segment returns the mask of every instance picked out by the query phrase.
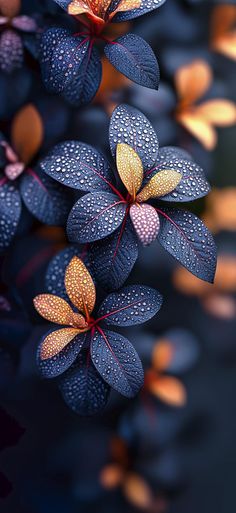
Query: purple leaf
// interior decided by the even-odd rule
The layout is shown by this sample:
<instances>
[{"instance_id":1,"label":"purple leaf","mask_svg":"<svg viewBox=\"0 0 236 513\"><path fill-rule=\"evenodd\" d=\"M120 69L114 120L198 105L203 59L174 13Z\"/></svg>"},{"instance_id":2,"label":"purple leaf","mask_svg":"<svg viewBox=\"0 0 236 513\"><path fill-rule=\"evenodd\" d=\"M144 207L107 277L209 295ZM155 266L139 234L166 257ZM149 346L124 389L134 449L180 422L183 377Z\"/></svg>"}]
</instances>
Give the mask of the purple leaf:
<instances>
[{"instance_id":1,"label":"purple leaf","mask_svg":"<svg viewBox=\"0 0 236 513\"><path fill-rule=\"evenodd\" d=\"M129 341L120 334L106 330L99 330L94 334L91 345L91 354L92 360L97 370L104 380L114 389L126 397L134 397L139 391L143 384L144 377L142 364L137 353Z\"/></svg>"},{"instance_id":2,"label":"purple leaf","mask_svg":"<svg viewBox=\"0 0 236 513\"><path fill-rule=\"evenodd\" d=\"M120 22L134 19L147 13L158 8L165 3L166 0L141 0L141 6L138 8L125 12L121 12L116 15L114 19L114 22ZM61 1L59 0L55 0L59 3Z\"/></svg>"},{"instance_id":3,"label":"purple leaf","mask_svg":"<svg viewBox=\"0 0 236 513\"><path fill-rule=\"evenodd\" d=\"M148 43L138 36L134 34L127 34L106 45L104 51L106 56L113 66L130 79L140 85L154 89L158 89L160 77L159 67L154 53Z\"/></svg>"},{"instance_id":4,"label":"purple leaf","mask_svg":"<svg viewBox=\"0 0 236 513\"><path fill-rule=\"evenodd\" d=\"M21 68L23 64L23 46L21 37L13 30L5 30L0 37L0 69L7 73L11 73L15 70Z\"/></svg>"},{"instance_id":5,"label":"purple leaf","mask_svg":"<svg viewBox=\"0 0 236 513\"><path fill-rule=\"evenodd\" d=\"M18 224L20 219L21 211L21 201L19 193L15 186L8 182L0 184L0 222L1 226L0 235L0 251L4 250L8 247L16 232ZM3 177L1 181L5 180Z\"/></svg>"}]
</instances>

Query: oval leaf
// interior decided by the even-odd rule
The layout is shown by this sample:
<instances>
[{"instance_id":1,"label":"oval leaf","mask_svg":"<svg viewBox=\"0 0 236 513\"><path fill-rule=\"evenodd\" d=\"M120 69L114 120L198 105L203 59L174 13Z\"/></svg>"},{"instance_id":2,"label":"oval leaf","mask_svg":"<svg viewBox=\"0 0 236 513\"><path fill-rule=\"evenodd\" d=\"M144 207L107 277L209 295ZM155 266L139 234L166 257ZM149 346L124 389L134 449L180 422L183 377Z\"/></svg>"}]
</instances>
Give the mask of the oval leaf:
<instances>
[{"instance_id":1,"label":"oval leaf","mask_svg":"<svg viewBox=\"0 0 236 513\"><path fill-rule=\"evenodd\" d=\"M45 337L43 339L39 346L37 353L37 357L38 367L40 372L43 377L49 379L54 378L60 375L68 369L72 364L75 360L81 349L85 341L86 334L80 334L75 336L71 342L61 351L53 357L46 360L42 360L40 356L42 347Z\"/></svg>"},{"instance_id":2,"label":"oval leaf","mask_svg":"<svg viewBox=\"0 0 236 513\"><path fill-rule=\"evenodd\" d=\"M141 0L141 4L139 8L134 9L127 12L119 12L115 17L114 21L125 21L134 19L158 8L165 3L166 0Z\"/></svg>"},{"instance_id":3,"label":"oval leaf","mask_svg":"<svg viewBox=\"0 0 236 513\"><path fill-rule=\"evenodd\" d=\"M101 330L101 332L97 331L96 332L93 337L91 347L91 354L92 360L97 370L104 380L114 389L126 397L134 397L139 391L143 384L144 378L142 364L137 353L129 341L121 335L107 330Z\"/></svg>"},{"instance_id":4,"label":"oval leaf","mask_svg":"<svg viewBox=\"0 0 236 513\"><path fill-rule=\"evenodd\" d=\"M94 308L96 300L96 292L94 284L90 274L87 269L83 262L76 256L74 256L66 269L65 278L65 285L68 296L73 304L79 311L83 312L86 316L92 312Z\"/></svg>"},{"instance_id":5,"label":"oval leaf","mask_svg":"<svg viewBox=\"0 0 236 513\"><path fill-rule=\"evenodd\" d=\"M65 285L64 281L66 269L70 262L73 257L76 256L82 259L81 249L77 246L72 245L67 247L58 253L51 261L47 269L45 281L46 281L46 288L49 293L56 295L68 300L68 296L65 289ZM84 255L83 260L87 268L88 266L88 260Z\"/></svg>"},{"instance_id":6,"label":"oval leaf","mask_svg":"<svg viewBox=\"0 0 236 513\"><path fill-rule=\"evenodd\" d=\"M158 236L159 241L164 248L185 267L193 274L202 279L211 283L214 281L216 265L216 248L213 237L200 219L190 212L186 211L170 209L157 210L160 215L160 230Z\"/></svg>"},{"instance_id":7,"label":"oval leaf","mask_svg":"<svg viewBox=\"0 0 236 513\"><path fill-rule=\"evenodd\" d=\"M42 144L44 131L43 127L43 123L41 117L39 113L33 105L27 105L20 110L13 119L11 135L11 140L14 148L18 155L20 159L24 164L28 164L35 156L39 150Z\"/></svg>"},{"instance_id":8,"label":"oval leaf","mask_svg":"<svg viewBox=\"0 0 236 513\"><path fill-rule=\"evenodd\" d=\"M1 226L0 235L0 251L5 250L9 245L16 232L18 224L20 219L21 211L21 201L19 193L15 186L11 184L5 183L0 186L0 222Z\"/></svg>"},{"instance_id":9,"label":"oval leaf","mask_svg":"<svg viewBox=\"0 0 236 513\"><path fill-rule=\"evenodd\" d=\"M124 288L119 291L109 295L102 304L99 310L98 316L103 318L105 323L117 326L130 326L140 324L149 320L160 310L162 303L162 295L154 289L149 287L138 285L132 285Z\"/></svg>"},{"instance_id":10,"label":"oval leaf","mask_svg":"<svg viewBox=\"0 0 236 513\"><path fill-rule=\"evenodd\" d=\"M68 237L70 241L83 243L88 242L92 242L106 237L116 230L121 224L124 218L126 209L126 203L119 200L119 197L113 194L97 192L85 195L75 204L71 211L68 219L67 228Z\"/></svg>"}]
</instances>

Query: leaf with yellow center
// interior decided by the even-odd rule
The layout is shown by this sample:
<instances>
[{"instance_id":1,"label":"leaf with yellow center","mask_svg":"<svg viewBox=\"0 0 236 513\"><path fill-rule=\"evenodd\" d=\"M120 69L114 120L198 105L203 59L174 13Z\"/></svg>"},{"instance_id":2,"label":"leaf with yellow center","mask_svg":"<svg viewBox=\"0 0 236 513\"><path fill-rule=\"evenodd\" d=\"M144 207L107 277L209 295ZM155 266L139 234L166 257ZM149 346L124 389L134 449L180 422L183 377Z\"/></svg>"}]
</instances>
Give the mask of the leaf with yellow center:
<instances>
[{"instance_id":1,"label":"leaf with yellow center","mask_svg":"<svg viewBox=\"0 0 236 513\"><path fill-rule=\"evenodd\" d=\"M65 300L57 296L50 294L42 294L37 296L34 300L34 305L39 314L48 321L64 325L68 325L72 324L73 316L74 312L69 305Z\"/></svg>"},{"instance_id":2,"label":"leaf with yellow center","mask_svg":"<svg viewBox=\"0 0 236 513\"><path fill-rule=\"evenodd\" d=\"M72 303L76 306L78 310L82 312L88 317L93 310L95 305L96 299L96 292L94 284L90 274L84 264L79 258L74 256L67 267L65 275L65 285L66 291Z\"/></svg>"},{"instance_id":3,"label":"leaf with yellow center","mask_svg":"<svg viewBox=\"0 0 236 513\"><path fill-rule=\"evenodd\" d=\"M122 143L117 145L116 156L117 167L119 175L122 181L130 195L135 199L136 194L141 187L143 180L143 167L142 162L139 156L133 149L133 148L126 144Z\"/></svg>"},{"instance_id":4,"label":"leaf with yellow center","mask_svg":"<svg viewBox=\"0 0 236 513\"><path fill-rule=\"evenodd\" d=\"M155 175L147 184L137 196L137 200L140 202L146 201L151 198L155 198L159 197L164 196L174 191L180 182L182 178L181 173L173 170L162 170Z\"/></svg>"},{"instance_id":5,"label":"leaf with yellow center","mask_svg":"<svg viewBox=\"0 0 236 513\"><path fill-rule=\"evenodd\" d=\"M44 340L41 347L40 353L40 357L42 360L46 360L55 356L65 348L77 335L81 333L80 329L72 328L62 328L62 329L51 332Z\"/></svg>"}]
</instances>

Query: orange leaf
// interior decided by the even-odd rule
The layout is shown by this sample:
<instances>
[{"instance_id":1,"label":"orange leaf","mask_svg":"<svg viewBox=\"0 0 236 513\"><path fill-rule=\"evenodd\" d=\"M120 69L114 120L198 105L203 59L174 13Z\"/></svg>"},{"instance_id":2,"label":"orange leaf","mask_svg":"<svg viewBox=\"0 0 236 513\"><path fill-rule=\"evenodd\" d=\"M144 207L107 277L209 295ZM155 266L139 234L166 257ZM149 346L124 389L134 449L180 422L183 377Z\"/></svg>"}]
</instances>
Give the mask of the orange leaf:
<instances>
[{"instance_id":1,"label":"orange leaf","mask_svg":"<svg viewBox=\"0 0 236 513\"><path fill-rule=\"evenodd\" d=\"M158 371L162 371L167 369L171 362L173 358L174 350L172 344L168 340L162 339L157 342L154 347L152 357L152 364L154 368Z\"/></svg>"},{"instance_id":2,"label":"orange leaf","mask_svg":"<svg viewBox=\"0 0 236 513\"><path fill-rule=\"evenodd\" d=\"M132 147L123 143L117 144L116 156L116 160L118 172L121 179L127 190L134 199L136 195L142 184L143 180L143 167L142 162L138 154L134 151Z\"/></svg>"},{"instance_id":3,"label":"orange leaf","mask_svg":"<svg viewBox=\"0 0 236 513\"><path fill-rule=\"evenodd\" d=\"M143 478L138 475L134 473L129 473L126 477L123 484L123 488L124 494L128 501L135 507L140 508L147 509L151 507L153 499L152 491L147 483Z\"/></svg>"},{"instance_id":4,"label":"orange leaf","mask_svg":"<svg viewBox=\"0 0 236 513\"><path fill-rule=\"evenodd\" d=\"M112 13L113 15L117 13L118 12L123 12L132 10L140 7L141 5L141 0L121 0L116 10Z\"/></svg>"},{"instance_id":5,"label":"orange leaf","mask_svg":"<svg viewBox=\"0 0 236 513\"><path fill-rule=\"evenodd\" d=\"M227 57L236 61L236 34L231 34L229 35L218 39L212 44L212 48L220 53L221 53Z\"/></svg>"},{"instance_id":6,"label":"orange leaf","mask_svg":"<svg viewBox=\"0 0 236 513\"><path fill-rule=\"evenodd\" d=\"M199 59L194 61L191 63L178 69L175 75L175 81L177 92L181 101L180 108L183 103L183 109L188 106L192 105L194 103L206 93L210 86L212 81L212 72L210 66L204 61Z\"/></svg>"},{"instance_id":7,"label":"orange leaf","mask_svg":"<svg viewBox=\"0 0 236 513\"><path fill-rule=\"evenodd\" d=\"M230 101L222 99L213 99L205 102L199 106L195 108L196 114L209 123L213 124L213 125L221 127L228 126L232 125L236 123L236 104Z\"/></svg>"},{"instance_id":8,"label":"orange leaf","mask_svg":"<svg viewBox=\"0 0 236 513\"><path fill-rule=\"evenodd\" d=\"M57 296L50 294L42 294L34 297L34 305L39 314L44 318L51 322L64 325L69 325L72 323L73 315L73 311L67 302L63 299Z\"/></svg>"},{"instance_id":9,"label":"orange leaf","mask_svg":"<svg viewBox=\"0 0 236 513\"><path fill-rule=\"evenodd\" d=\"M5 16L10 18L14 17L19 13L21 6L21 0L0 0L0 12L2 16Z\"/></svg>"},{"instance_id":10,"label":"orange leaf","mask_svg":"<svg viewBox=\"0 0 236 513\"><path fill-rule=\"evenodd\" d=\"M151 198L155 198L167 195L176 189L182 178L181 173L173 170L162 170L152 177L147 184L137 196L137 200L141 202L146 201Z\"/></svg>"},{"instance_id":11,"label":"orange leaf","mask_svg":"<svg viewBox=\"0 0 236 513\"><path fill-rule=\"evenodd\" d=\"M32 160L39 150L42 143L43 137L43 125L42 120L36 108L32 105L28 105L22 108L16 115L14 118L12 126L12 133L11 135L12 143L20 159L24 164L28 164Z\"/></svg>"},{"instance_id":12,"label":"orange leaf","mask_svg":"<svg viewBox=\"0 0 236 513\"><path fill-rule=\"evenodd\" d=\"M213 11L212 21L211 26L211 48L216 51L217 51L234 60L236 60L236 33L235 29L236 17L236 6L230 5L218 5Z\"/></svg>"},{"instance_id":13,"label":"orange leaf","mask_svg":"<svg viewBox=\"0 0 236 513\"><path fill-rule=\"evenodd\" d=\"M172 406L185 406L187 398L186 396L186 392L185 388L181 382L176 378L168 376L160 376L162 377L157 377L155 381L152 381L149 385L149 390L156 396L163 401Z\"/></svg>"},{"instance_id":14,"label":"orange leaf","mask_svg":"<svg viewBox=\"0 0 236 513\"><path fill-rule=\"evenodd\" d=\"M63 328L56 331L51 332L44 340L41 347L40 356L42 360L45 360L51 358L56 355L64 349L80 332L77 328Z\"/></svg>"},{"instance_id":15,"label":"orange leaf","mask_svg":"<svg viewBox=\"0 0 236 513\"><path fill-rule=\"evenodd\" d=\"M213 150L217 143L217 134L214 128L207 122L202 118L193 112L187 112L178 115L177 120L182 125L208 150Z\"/></svg>"},{"instance_id":16,"label":"orange leaf","mask_svg":"<svg viewBox=\"0 0 236 513\"><path fill-rule=\"evenodd\" d=\"M112 489L117 487L121 484L123 477L123 472L122 468L118 465L114 464L110 464L103 468L100 474L99 479L100 482L103 487L107 489Z\"/></svg>"},{"instance_id":17,"label":"orange leaf","mask_svg":"<svg viewBox=\"0 0 236 513\"><path fill-rule=\"evenodd\" d=\"M96 300L96 292L94 284L90 274L87 269L83 262L77 257L73 257L66 269L65 280L65 285L67 293L69 297L73 304L77 307L79 311L83 312L87 318L94 308Z\"/></svg>"}]
</instances>

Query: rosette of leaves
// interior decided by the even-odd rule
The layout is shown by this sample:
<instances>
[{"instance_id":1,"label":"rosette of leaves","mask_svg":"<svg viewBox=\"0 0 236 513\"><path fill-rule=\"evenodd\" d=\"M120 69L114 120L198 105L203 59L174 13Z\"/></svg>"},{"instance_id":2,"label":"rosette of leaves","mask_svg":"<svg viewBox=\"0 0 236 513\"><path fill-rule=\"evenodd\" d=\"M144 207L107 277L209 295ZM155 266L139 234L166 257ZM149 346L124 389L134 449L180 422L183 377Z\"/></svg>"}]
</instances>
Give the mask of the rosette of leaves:
<instances>
[{"instance_id":1,"label":"rosette of leaves","mask_svg":"<svg viewBox=\"0 0 236 513\"><path fill-rule=\"evenodd\" d=\"M150 46L140 37L131 33L123 35L114 40L110 39L105 32L112 22L121 22L133 19L157 8L165 2L165 0L76 0L55 0L60 6L72 16L79 26L83 25L83 30L74 33L70 30L62 28L51 28L43 33L41 48L41 62L42 74L45 85L50 92L61 94L66 100L75 105L80 105L89 103L95 95L101 82L102 70L100 55L95 45L96 41L105 43L104 52L107 58L116 69L134 82L146 87L157 89L159 84L159 67L155 56Z\"/></svg>"},{"instance_id":2,"label":"rosette of leaves","mask_svg":"<svg viewBox=\"0 0 236 513\"><path fill-rule=\"evenodd\" d=\"M20 13L21 7L21 0L0 0L0 69L5 72L10 73L22 67L24 60L24 46L28 47L28 38L34 36L38 31L37 21L32 17Z\"/></svg>"},{"instance_id":3,"label":"rosette of leaves","mask_svg":"<svg viewBox=\"0 0 236 513\"><path fill-rule=\"evenodd\" d=\"M96 413L104 407L108 399L109 393L111 387L126 397L132 397L136 395L143 384L143 368L138 355L131 343L122 335L109 329L109 326L125 327L140 324L152 318L160 309L162 302L161 296L155 289L138 285L129 286L107 296L100 306L95 311L96 295L96 289L92 278L82 260L74 255L66 269L64 283L59 295L51 294L40 294L33 300L38 313L46 319L64 327L52 331L44 337L39 347L38 356L39 365L42 375L47 378L54 378L60 376L59 385L66 403L76 412L87 415ZM47 279L54 290L58 293L57 279L60 260L47 272L51 274L51 281L48 275ZM61 257L63 266L66 258L64 252Z\"/></svg>"},{"instance_id":4,"label":"rosette of leaves","mask_svg":"<svg viewBox=\"0 0 236 513\"><path fill-rule=\"evenodd\" d=\"M37 110L32 105L28 105L18 112L13 121L11 132L11 140L10 144L2 134L0 136L0 222L1 226L0 239L0 249L1 251L7 248L11 242L15 234L20 221L22 206L22 201L31 214L43 223L51 225L61 225L65 223L70 207L70 202L68 197L65 193L64 188L53 180L45 175L37 164L32 169L31 164L35 162L35 158L41 146L43 139L43 126L41 118Z\"/></svg>"},{"instance_id":5,"label":"rosette of leaves","mask_svg":"<svg viewBox=\"0 0 236 513\"><path fill-rule=\"evenodd\" d=\"M80 142L70 141L57 145L41 163L42 169L51 177L63 184L88 193L76 202L68 218L67 232L71 242L80 243L94 243L91 248L94 275L103 286L113 289L121 287L129 275L138 256L138 242L145 246L151 243L157 238L165 249L193 274L206 281L213 282L216 263L216 250L213 238L201 220L191 212L176 208L175 204L195 200L206 195L210 188L202 170L185 151L171 147L159 148L157 136L152 126L143 114L137 110L126 105L120 105L115 110L110 121L110 144L112 156L116 159L117 168L114 172L103 156L90 146Z\"/></svg>"}]
</instances>

